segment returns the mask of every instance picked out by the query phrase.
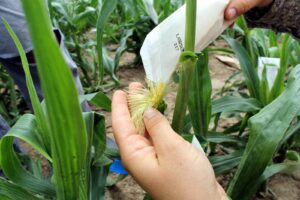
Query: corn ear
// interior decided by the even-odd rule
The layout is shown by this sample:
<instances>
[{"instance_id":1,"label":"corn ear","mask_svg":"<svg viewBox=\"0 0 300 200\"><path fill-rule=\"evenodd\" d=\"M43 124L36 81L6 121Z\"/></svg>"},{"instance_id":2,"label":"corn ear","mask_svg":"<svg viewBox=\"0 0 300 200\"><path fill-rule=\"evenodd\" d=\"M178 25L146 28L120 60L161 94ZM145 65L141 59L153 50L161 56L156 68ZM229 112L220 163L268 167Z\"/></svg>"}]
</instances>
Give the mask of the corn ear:
<instances>
[{"instance_id":1,"label":"corn ear","mask_svg":"<svg viewBox=\"0 0 300 200\"><path fill-rule=\"evenodd\" d=\"M143 120L143 116L145 111L149 108L158 108L162 101L165 93L166 87L166 83L162 82L158 83L148 80L146 80L148 87L144 87L137 89L128 92L128 101L131 117L134 124L139 134L144 135L145 131L145 128Z\"/></svg>"}]
</instances>

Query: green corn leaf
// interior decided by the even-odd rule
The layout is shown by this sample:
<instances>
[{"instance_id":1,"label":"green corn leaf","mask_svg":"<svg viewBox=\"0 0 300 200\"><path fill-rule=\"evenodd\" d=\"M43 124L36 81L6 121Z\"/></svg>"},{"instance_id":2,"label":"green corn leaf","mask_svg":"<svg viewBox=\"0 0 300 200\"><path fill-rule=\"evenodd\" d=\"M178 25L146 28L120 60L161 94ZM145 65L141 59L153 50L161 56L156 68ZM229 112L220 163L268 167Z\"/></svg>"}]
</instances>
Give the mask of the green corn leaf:
<instances>
[{"instance_id":1,"label":"green corn leaf","mask_svg":"<svg viewBox=\"0 0 300 200\"><path fill-rule=\"evenodd\" d=\"M218 144L225 143L231 143L238 144L242 146L245 146L246 142L240 138L235 136L227 135L226 135L222 133L215 133L209 132L209 134L207 136L207 141L210 142Z\"/></svg>"},{"instance_id":2,"label":"green corn leaf","mask_svg":"<svg viewBox=\"0 0 300 200\"><path fill-rule=\"evenodd\" d=\"M55 196L55 191L53 185L46 181L35 177L24 168L21 163L16 153L14 152L13 143L14 136L18 137L22 139L30 144L36 149L40 152L46 155L46 153L42 148L34 133L36 129L36 124L33 115L23 115L20 119L1 140L0 145L0 159L1 167L5 175L12 181L22 187L30 191L52 197Z\"/></svg>"},{"instance_id":3,"label":"green corn leaf","mask_svg":"<svg viewBox=\"0 0 300 200\"><path fill-rule=\"evenodd\" d=\"M28 114L24 114L26 115L21 116L14 126L10 129L6 135L2 138L3 142L6 138L13 137L14 137L22 140L28 144L32 147L38 152L50 161L52 162L52 158L49 155L45 150L45 148L38 138L39 135L37 125L36 118L34 115ZM0 152L0 155L5 154L5 150L4 153Z\"/></svg>"},{"instance_id":4,"label":"green corn leaf","mask_svg":"<svg viewBox=\"0 0 300 200\"><path fill-rule=\"evenodd\" d=\"M89 94L80 96L80 102L87 101L92 104L100 108L102 108L107 111L111 111L111 100L102 92L96 92L98 93Z\"/></svg>"},{"instance_id":5,"label":"green corn leaf","mask_svg":"<svg viewBox=\"0 0 300 200\"><path fill-rule=\"evenodd\" d=\"M105 47L104 46L102 52L103 56L103 67L104 67L106 72L110 75L116 84L119 84L119 81L116 75L116 73L121 57L123 54L127 49L127 41L133 34L133 29L128 29L130 30L126 30L122 36L122 37L119 43L119 47L117 48L116 53L114 59L109 56L107 51Z\"/></svg>"},{"instance_id":6,"label":"green corn leaf","mask_svg":"<svg viewBox=\"0 0 300 200\"><path fill-rule=\"evenodd\" d=\"M293 159L293 161L289 160L279 164L273 164L267 167L263 174L262 174L251 189L252 191L249 193L255 193L258 188L269 178L278 173L281 173L290 174L296 170L300 168L300 158L299 153L292 151L288 151L286 155L286 157L292 157Z\"/></svg>"},{"instance_id":7,"label":"green corn leaf","mask_svg":"<svg viewBox=\"0 0 300 200\"><path fill-rule=\"evenodd\" d=\"M269 87L267 77L267 66L264 66L262 76L260 83L260 95L261 99L260 97L261 102L263 105L267 105L269 102Z\"/></svg>"},{"instance_id":8,"label":"green corn leaf","mask_svg":"<svg viewBox=\"0 0 300 200\"><path fill-rule=\"evenodd\" d=\"M217 175L220 174L228 172L239 164L241 160L243 154L243 150L239 150L230 154L219 156L213 156L209 157L209 159L213 167L215 172Z\"/></svg>"},{"instance_id":9,"label":"green corn leaf","mask_svg":"<svg viewBox=\"0 0 300 200\"><path fill-rule=\"evenodd\" d=\"M101 191L105 191L105 183L103 186L102 184L98 185L99 182L105 182L107 178L107 173L101 173L102 167L108 167L106 166L99 166L95 161L99 159L102 155L103 157L106 147L106 141L105 122L105 118L101 115L94 112L88 112L84 114L84 118L87 131L88 139L88 148L94 151L87 151L86 167L85 174L81 176L81 188L80 199L86 199L88 194L90 199L98 199L100 198L95 198L95 194L99 194L99 191L104 198ZM100 176L95 176L94 173L99 174L100 172ZM99 170L98 172L94 172L95 168ZM97 183L95 186L95 178Z\"/></svg>"},{"instance_id":10,"label":"green corn leaf","mask_svg":"<svg viewBox=\"0 0 300 200\"><path fill-rule=\"evenodd\" d=\"M269 35L269 46L272 47L277 47L277 36L272 30L268 30L269 34L268 37Z\"/></svg>"},{"instance_id":11,"label":"green corn leaf","mask_svg":"<svg viewBox=\"0 0 300 200\"><path fill-rule=\"evenodd\" d=\"M257 51L256 53L258 56L267 57L269 56L268 48L268 44L267 42L265 30L256 28L258 29L252 29L250 33L250 37L253 38L254 43L253 41L254 47L255 47Z\"/></svg>"},{"instance_id":12,"label":"green corn leaf","mask_svg":"<svg viewBox=\"0 0 300 200\"><path fill-rule=\"evenodd\" d=\"M118 0L107 0L103 2L102 7L97 20L97 27L96 25L97 33L97 42L98 60L99 69L100 81L102 82L104 75L103 50L102 51L103 45L103 38L104 28L107 21L109 17L117 5L118 1Z\"/></svg>"},{"instance_id":13,"label":"green corn leaf","mask_svg":"<svg viewBox=\"0 0 300 200\"><path fill-rule=\"evenodd\" d=\"M26 199L31 200L40 200L40 198L38 198L31 194L27 191L17 185L14 184L5 179L0 177L0 199L3 200L22 200Z\"/></svg>"},{"instance_id":14,"label":"green corn leaf","mask_svg":"<svg viewBox=\"0 0 300 200\"><path fill-rule=\"evenodd\" d=\"M116 71L120 61L121 57L125 51L126 51L128 47L127 46L127 42L129 38L133 35L133 29L128 29L130 30L126 30L123 34L121 39L119 43L119 47L117 48L115 57L114 62L114 64L113 73L116 74Z\"/></svg>"},{"instance_id":15,"label":"green corn leaf","mask_svg":"<svg viewBox=\"0 0 300 200\"><path fill-rule=\"evenodd\" d=\"M279 146L280 146L295 134L299 133L300 129L300 121L298 121L298 122L290 126L288 130L286 132Z\"/></svg>"},{"instance_id":16,"label":"green corn leaf","mask_svg":"<svg viewBox=\"0 0 300 200\"><path fill-rule=\"evenodd\" d=\"M106 149L106 134L105 119L102 115L98 114L95 114L95 123L93 127L94 127L94 134L92 143L95 149L94 157L92 162L94 163L98 161L103 155Z\"/></svg>"},{"instance_id":17,"label":"green corn leaf","mask_svg":"<svg viewBox=\"0 0 300 200\"><path fill-rule=\"evenodd\" d=\"M213 101L212 104L212 114L215 114L225 112L232 112L236 111L241 112L255 112L259 111L262 107L261 103L255 99L253 98L246 98L235 96L226 96L224 97L220 97L222 98Z\"/></svg>"},{"instance_id":18,"label":"green corn leaf","mask_svg":"<svg viewBox=\"0 0 300 200\"><path fill-rule=\"evenodd\" d=\"M44 0L36 0L33 5L32 0L23 0L22 2L30 33L33 45L43 92L44 92L47 112L47 117L49 122L51 143L51 149L57 194L57 198L62 200L66 199L70 200L79 198L79 181L82 170L86 161L87 145L87 136L84 122L79 103L78 94L70 71L60 51L59 46L53 34Z\"/></svg>"},{"instance_id":19,"label":"green corn leaf","mask_svg":"<svg viewBox=\"0 0 300 200\"><path fill-rule=\"evenodd\" d=\"M108 166L93 166L91 170L92 177L91 198L91 199L100 200L105 200L105 193L106 179L108 175L110 165L106 165Z\"/></svg>"},{"instance_id":20,"label":"green corn leaf","mask_svg":"<svg viewBox=\"0 0 300 200\"><path fill-rule=\"evenodd\" d=\"M111 162L109 159L107 163L101 163L100 160L104 157L104 153L106 149L106 141L105 122L105 118L99 114L95 114L94 118L93 133L94 131L92 144L93 144L95 151L91 163L92 163L91 168L90 195L90 199L100 199L104 200L105 198L105 190L107 177L109 172L109 169Z\"/></svg>"},{"instance_id":21,"label":"green corn leaf","mask_svg":"<svg viewBox=\"0 0 300 200\"><path fill-rule=\"evenodd\" d=\"M283 37L282 45L280 53L280 67L278 71L278 73L273 86L271 89L270 96L270 100L274 100L276 98L281 94L284 89L285 83L285 77L287 69L289 62L290 53L289 51L289 47L291 40L289 35L287 34L286 33Z\"/></svg>"},{"instance_id":22,"label":"green corn leaf","mask_svg":"<svg viewBox=\"0 0 300 200\"><path fill-rule=\"evenodd\" d=\"M208 130L208 126L210 122L211 114L211 98L212 88L210 76L208 68L208 53L206 50L198 56L198 58L190 92L190 94L188 106L194 131L196 134L196 136L200 142L205 140Z\"/></svg>"},{"instance_id":23,"label":"green corn leaf","mask_svg":"<svg viewBox=\"0 0 300 200\"><path fill-rule=\"evenodd\" d=\"M36 116L37 123L40 135L42 139L42 143L45 147L46 148L46 152L50 153L50 139L48 133L48 125L44 113L34 86L34 84L30 73L29 66L25 52L18 38L8 23L4 20L3 21L5 25L5 26L13 40L17 48L20 55L22 64L25 74L26 79L26 83L30 97L33 109Z\"/></svg>"},{"instance_id":24,"label":"green corn leaf","mask_svg":"<svg viewBox=\"0 0 300 200\"><path fill-rule=\"evenodd\" d=\"M238 169L228 188L228 194L233 200L238 199L238 200L249 199L253 191L251 188L255 185L257 180L263 173L270 162L284 135L290 124L299 111L300 107L299 101L300 95L300 65L297 65L292 71L288 80L287 87L280 97L275 100L250 119L249 125L251 130L250 137Z\"/></svg>"},{"instance_id":25,"label":"green corn leaf","mask_svg":"<svg viewBox=\"0 0 300 200\"><path fill-rule=\"evenodd\" d=\"M235 40L231 38L225 37L224 38L234 51L236 55L239 60L241 67L245 80L245 82L252 98L260 99L259 92L259 80L256 69L255 65L251 60L251 58L243 46Z\"/></svg>"}]
</instances>

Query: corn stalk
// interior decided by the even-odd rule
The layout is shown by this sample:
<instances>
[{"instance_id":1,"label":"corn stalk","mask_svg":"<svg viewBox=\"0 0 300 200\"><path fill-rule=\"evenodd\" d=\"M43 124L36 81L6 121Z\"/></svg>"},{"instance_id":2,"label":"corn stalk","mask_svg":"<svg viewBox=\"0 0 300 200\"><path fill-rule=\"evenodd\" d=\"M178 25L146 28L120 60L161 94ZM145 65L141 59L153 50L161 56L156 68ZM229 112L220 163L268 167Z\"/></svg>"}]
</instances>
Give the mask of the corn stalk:
<instances>
[{"instance_id":1,"label":"corn stalk","mask_svg":"<svg viewBox=\"0 0 300 200\"><path fill-rule=\"evenodd\" d=\"M186 0L186 22L185 45L185 50L181 56L180 61L182 65L180 71L180 79L176 98L176 102L173 117L172 126L174 130L180 134L184 126L184 121L186 113L189 97L189 92L191 83L191 79L195 70L196 62L197 62L197 58L194 52L195 48L196 21L197 4L197 0Z\"/></svg>"}]
</instances>

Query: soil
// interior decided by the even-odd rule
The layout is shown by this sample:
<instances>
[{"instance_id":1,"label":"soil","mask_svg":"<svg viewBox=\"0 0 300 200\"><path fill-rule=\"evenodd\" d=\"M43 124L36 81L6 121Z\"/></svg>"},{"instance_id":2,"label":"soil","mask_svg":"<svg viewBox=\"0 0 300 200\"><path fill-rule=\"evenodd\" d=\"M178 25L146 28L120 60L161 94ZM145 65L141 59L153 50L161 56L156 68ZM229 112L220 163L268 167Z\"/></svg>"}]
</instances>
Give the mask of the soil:
<instances>
[{"instance_id":1,"label":"soil","mask_svg":"<svg viewBox=\"0 0 300 200\"><path fill-rule=\"evenodd\" d=\"M269 180L265 191L257 193L253 199L256 200L300 200L300 169L291 175L279 174L275 175ZM218 93L223 86L226 80L238 71L239 67L235 59L230 58L229 61L218 57L220 56L212 53L209 60L209 68L212 80L213 94L214 99L220 95ZM145 192L133 179L130 175L114 186L107 189L105 199L110 200L141 200L144 198ZM125 54L121 60L125 67L121 67L118 71L118 76L121 82L121 87L118 89L127 89L130 82L140 82L144 84L145 73L142 66L127 67L135 56L131 54ZM170 121L173 109L176 96L176 85L171 83L167 96L164 98L168 105L166 116ZM221 120L218 128L221 129L233 124L237 121L233 119L228 119L226 120ZM223 175L217 178L224 188L228 184L230 177L229 175ZM113 138L111 126L110 117L107 117L107 131L109 137ZM108 96L112 96L113 91L111 91Z\"/></svg>"}]
</instances>

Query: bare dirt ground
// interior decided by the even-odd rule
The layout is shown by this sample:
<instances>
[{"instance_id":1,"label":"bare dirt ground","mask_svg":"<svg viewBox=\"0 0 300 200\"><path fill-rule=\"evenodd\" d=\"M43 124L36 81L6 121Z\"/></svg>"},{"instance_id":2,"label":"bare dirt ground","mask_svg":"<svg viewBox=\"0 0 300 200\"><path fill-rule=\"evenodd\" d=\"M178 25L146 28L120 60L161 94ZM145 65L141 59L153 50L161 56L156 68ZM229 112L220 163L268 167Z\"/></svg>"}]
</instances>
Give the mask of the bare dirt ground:
<instances>
[{"instance_id":1,"label":"bare dirt ground","mask_svg":"<svg viewBox=\"0 0 300 200\"><path fill-rule=\"evenodd\" d=\"M267 191L258 193L253 199L258 200L300 200L300 169L292 175L278 174L271 178L267 184ZM213 92L213 97L218 96L217 92L222 88L226 80L237 71L239 67L234 60L224 61L220 63L220 58L216 55L210 55L209 68L212 80ZM144 190L135 182L131 176L129 176L115 186L108 188L105 196L107 200L142 200L145 194ZM121 87L118 89L126 89L130 82L139 82L144 83L145 74L142 66L136 66L132 68L124 67L119 69L118 74L121 81ZM166 113L167 118L170 120L174 107L174 103L176 96L176 88L175 84L171 84L167 95L165 99L168 105ZM229 178L227 175L218 177L218 181L223 185L227 184ZM109 137L113 137L112 132L110 119L107 117L107 128ZM227 126L234 123L234 120L221 120L219 126ZM132 61L132 55L126 54L123 58L124 63ZM113 91L110 94L111 97Z\"/></svg>"}]
</instances>

